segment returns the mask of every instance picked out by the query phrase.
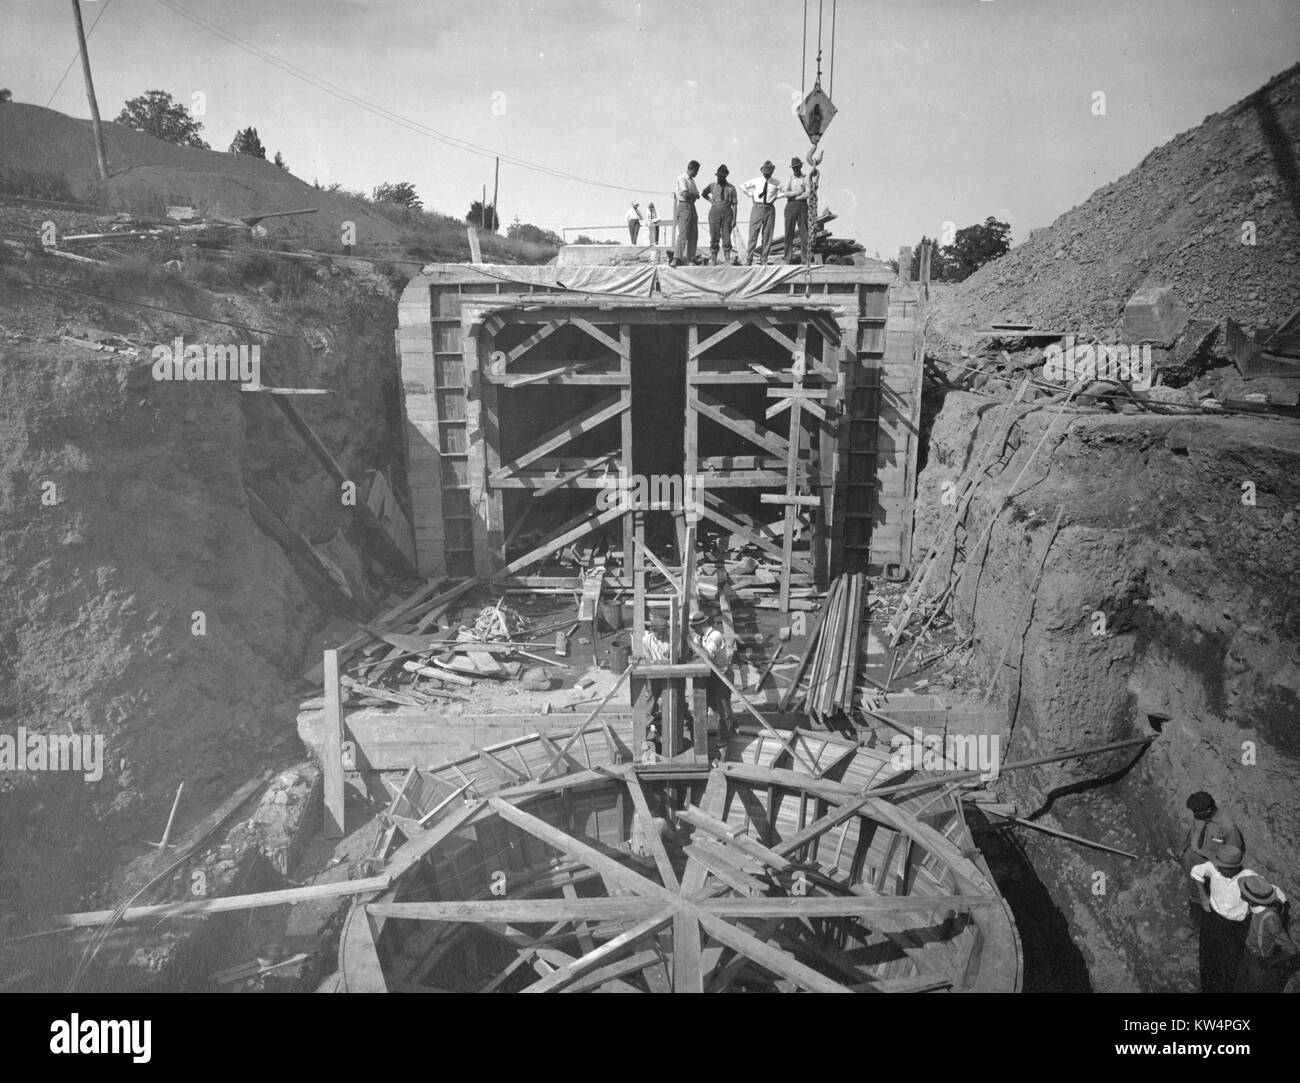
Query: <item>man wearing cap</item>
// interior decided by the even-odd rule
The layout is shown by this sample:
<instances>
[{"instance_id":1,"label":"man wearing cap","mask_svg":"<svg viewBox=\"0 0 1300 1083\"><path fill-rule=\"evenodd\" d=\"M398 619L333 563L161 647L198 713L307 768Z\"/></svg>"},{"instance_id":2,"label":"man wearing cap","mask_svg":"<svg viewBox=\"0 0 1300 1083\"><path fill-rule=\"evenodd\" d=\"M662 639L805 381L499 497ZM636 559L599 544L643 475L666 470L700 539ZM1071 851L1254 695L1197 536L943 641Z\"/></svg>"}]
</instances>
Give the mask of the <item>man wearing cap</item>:
<instances>
[{"instance_id":1,"label":"man wearing cap","mask_svg":"<svg viewBox=\"0 0 1300 1083\"><path fill-rule=\"evenodd\" d=\"M718 670L724 670L731 662L723 633L713 626L705 613L697 610L690 616L691 641ZM706 687L707 706L719 716L719 739L725 741L730 727L731 708L730 703L730 692L716 674L710 673Z\"/></svg>"},{"instance_id":2,"label":"man wearing cap","mask_svg":"<svg viewBox=\"0 0 1300 1083\"><path fill-rule=\"evenodd\" d=\"M1249 906L1242 896L1240 884L1243 879L1259 875L1243 866L1243 849L1231 842L1220 847L1212 860L1196 865L1190 872L1191 879L1197 883L1203 914L1199 942L1201 986L1203 992L1231 992L1235 985L1248 926ZM1279 899L1284 902L1286 897L1278 890Z\"/></svg>"},{"instance_id":3,"label":"man wearing cap","mask_svg":"<svg viewBox=\"0 0 1300 1083\"><path fill-rule=\"evenodd\" d=\"M1233 844L1244 851L1245 847L1242 835L1229 816L1217 808L1215 800L1207 791L1197 791L1187 798L1186 805L1193 817L1178 856L1186 875L1194 866L1211 860L1222 845ZM1190 880L1189 909L1194 927L1199 927L1202 912L1199 891Z\"/></svg>"},{"instance_id":4,"label":"man wearing cap","mask_svg":"<svg viewBox=\"0 0 1300 1083\"><path fill-rule=\"evenodd\" d=\"M1262 876L1242 876L1239 885L1241 897L1251 910L1245 941L1245 948L1235 986L1235 993L1280 993L1300 958L1300 950L1289 934L1281 912L1283 900L1277 888Z\"/></svg>"},{"instance_id":5,"label":"man wearing cap","mask_svg":"<svg viewBox=\"0 0 1300 1083\"><path fill-rule=\"evenodd\" d=\"M652 202L648 204L646 222L649 233L649 241L650 245L657 245L659 240L659 228L655 204Z\"/></svg>"},{"instance_id":6,"label":"man wearing cap","mask_svg":"<svg viewBox=\"0 0 1300 1083\"><path fill-rule=\"evenodd\" d=\"M631 244L636 245L641 223L641 214L639 206L639 202L633 201L630 206L625 216L625 219L629 233Z\"/></svg>"},{"instance_id":7,"label":"man wearing cap","mask_svg":"<svg viewBox=\"0 0 1300 1083\"><path fill-rule=\"evenodd\" d=\"M664 617L656 615L650 619L642 640L642 656L648 663L665 664L671 660L668 639L668 622ZM649 678L649 685L651 696L651 716L656 719L660 717L660 701L667 684L666 678Z\"/></svg>"},{"instance_id":8,"label":"man wearing cap","mask_svg":"<svg viewBox=\"0 0 1300 1083\"><path fill-rule=\"evenodd\" d=\"M761 165L761 176L745 182L740 188L753 200L749 231L746 265L752 265L760 236L762 240L761 265L766 265L769 257L775 222L775 203L780 194L780 187L771 180L775 167L769 159Z\"/></svg>"},{"instance_id":9,"label":"man wearing cap","mask_svg":"<svg viewBox=\"0 0 1300 1083\"><path fill-rule=\"evenodd\" d=\"M792 174L781 187L780 194L786 198L784 225L784 259L787 264L797 262L793 257L793 234L798 231L802 251L808 247L808 213L809 179L802 174L802 159L792 156L791 163Z\"/></svg>"},{"instance_id":10,"label":"man wearing cap","mask_svg":"<svg viewBox=\"0 0 1300 1083\"><path fill-rule=\"evenodd\" d=\"M675 237L674 265L694 263L698 241L698 220L695 204L700 195L694 179L700 168L699 161L692 160L687 165L686 172L677 179L674 190L675 200Z\"/></svg>"},{"instance_id":11,"label":"man wearing cap","mask_svg":"<svg viewBox=\"0 0 1300 1083\"><path fill-rule=\"evenodd\" d=\"M729 170L724 163L716 171L716 181L707 185L700 195L711 203L709 217L711 263L716 265L720 241L723 249L723 264L729 266L732 262L732 235L737 219L738 196L736 187L728 182Z\"/></svg>"}]
</instances>

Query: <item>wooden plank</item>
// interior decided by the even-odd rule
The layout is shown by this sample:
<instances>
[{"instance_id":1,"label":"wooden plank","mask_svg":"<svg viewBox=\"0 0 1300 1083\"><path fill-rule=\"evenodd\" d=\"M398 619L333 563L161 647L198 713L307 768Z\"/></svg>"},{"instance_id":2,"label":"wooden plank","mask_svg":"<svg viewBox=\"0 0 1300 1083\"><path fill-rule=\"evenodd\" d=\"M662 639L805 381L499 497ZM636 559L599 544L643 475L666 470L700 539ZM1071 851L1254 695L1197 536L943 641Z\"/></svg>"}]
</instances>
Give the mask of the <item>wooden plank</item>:
<instances>
[{"instance_id":1,"label":"wooden plank","mask_svg":"<svg viewBox=\"0 0 1300 1083\"><path fill-rule=\"evenodd\" d=\"M339 838L345 834L345 794L344 769L342 756L343 724L338 650L332 649L324 652L323 660L324 682L324 721L321 755L324 795L324 817L322 833L325 838Z\"/></svg>"},{"instance_id":2,"label":"wooden plank","mask_svg":"<svg viewBox=\"0 0 1300 1083\"><path fill-rule=\"evenodd\" d=\"M578 993L598 986L611 979L619 978L642 971L649 967L662 967L662 957L658 951L648 950L631 955L624 959L596 969L570 982L558 991L565 993Z\"/></svg>"},{"instance_id":3,"label":"wooden plank","mask_svg":"<svg viewBox=\"0 0 1300 1083\"><path fill-rule=\"evenodd\" d=\"M910 914L926 915L937 912L965 912L975 909L1001 906L1003 901L999 897L970 895L900 896L867 896L854 894L835 896L810 895L799 896L733 897L711 900L701 904L709 913L737 920L784 917L803 919L816 919L883 914L897 915Z\"/></svg>"},{"instance_id":4,"label":"wooden plank","mask_svg":"<svg viewBox=\"0 0 1300 1083\"><path fill-rule=\"evenodd\" d=\"M236 911L299 903L305 901L382 891L391 884L391 875L385 875L355 880L345 880L282 890L142 906L125 909L117 919L126 922L173 917L195 914ZM117 910L95 911L56 915L51 919L56 927L84 927L100 925L117 915Z\"/></svg>"},{"instance_id":5,"label":"wooden plank","mask_svg":"<svg viewBox=\"0 0 1300 1083\"><path fill-rule=\"evenodd\" d=\"M849 989L801 963L791 955L764 942L713 914L699 910L699 923L710 936L776 974L792 981L811 992L832 993L848 993ZM745 902L762 900L735 900Z\"/></svg>"},{"instance_id":6,"label":"wooden plank","mask_svg":"<svg viewBox=\"0 0 1300 1083\"><path fill-rule=\"evenodd\" d=\"M696 411L774 455L786 458L790 454L789 443L773 432L760 429L757 424L734 408L698 390L692 404Z\"/></svg>"},{"instance_id":7,"label":"wooden plank","mask_svg":"<svg viewBox=\"0 0 1300 1083\"><path fill-rule=\"evenodd\" d=\"M637 814L641 818L643 836L647 842L664 886L674 890L680 890L680 885L664 845L661 834L654 821L640 780L634 770L623 770L623 777Z\"/></svg>"},{"instance_id":8,"label":"wooden plank","mask_svg":"<svg viewBox=\"0 0 1300 1083\"><path fill-rule=\"evenodd\" d=\"M522 991L529 993L542 993L561 988L569 982L614 959L624 951L653 935L673 922L675 911L670 907L666 907L658 913L650 917L591 952L556 970Z\"/></svg>"},{"instance_id":9,"label":"wooden plank","mask_svg":"<svg viewBox=\"0 0 1300 1083\"><path fill-rule=\"evenodd\" d=\"M688 360L698 360L703 353L720 343L745 326L748 321L744 319L736 319L700 343L698 340L698 324L691 324L696 333L691 337L697 339L690 347L688 351Z\"/></svg>"},{"instance_id":10,"label":"wooden plank","mask_svg":"<svg viewBox=\"0 0 1300 1083\"><path fill-rule=\"evenodd\" d=\"M567 322L567 319L546 323L537 331L507 352L505 363L506 368L524 354L554 333Z\"/></svg>"},{"instance_id":11,"label":"wooden plank","mask_svg":"<svg viewBox=\"0 0 1300 1083\"><path fill-rule=\"evenodd\" d=\"M525 467L567 443L588 432L623 412L629 406L617 395L600 402L573 418L564 421L547 432L525 450L490 474L490 480L494 483L517 473Z\"/></svg>"},{"instance_id":12,"label":"wooden plank","mask_svg":"<svg viewBox=\"0 0 1300 1083\"><path fill-rule=\"evenodd\" d=\"M494 574L494 581L499 577L507 576L538 561L543 557L596 530L617 518L628 513L626 510L615 507L593 517L587 512L580 513L562 533L553 536L537 546L526 554L508 563Z\"/></svg>"},{"instance_id":13,"label":"wooden plank","mask_svg":"<svg viewBox=\"0 0 1300 1083\"><path fill-rule=\"evenodd\" d=\"M684 911L677 911L673 918L673 993L703 993L703 977L701 967L701 952L700 925L692 915Z\"/></svg>"},{"instance_id":14,"label":"wooden plank","mask_svg":"<svg viewBox=\"0 0 1300 1083\"><path fill-rule=\"evenodd\" d=\"M603 898L452 900L428 902L371 903L365 908L372 916L436 922L465 923L569 923L581 920L620 920L645 918L662 910L663 902L636 896L618 896Z\"/></svg>"}]
</instances>

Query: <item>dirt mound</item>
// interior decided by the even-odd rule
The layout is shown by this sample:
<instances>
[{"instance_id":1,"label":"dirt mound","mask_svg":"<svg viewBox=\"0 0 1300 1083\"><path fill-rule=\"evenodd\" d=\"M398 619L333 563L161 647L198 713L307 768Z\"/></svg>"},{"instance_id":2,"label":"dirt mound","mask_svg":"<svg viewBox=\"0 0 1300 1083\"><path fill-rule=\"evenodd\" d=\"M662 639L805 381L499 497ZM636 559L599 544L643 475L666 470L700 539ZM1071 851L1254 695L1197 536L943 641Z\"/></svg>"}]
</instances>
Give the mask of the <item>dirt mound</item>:
<instances>
[{"instance_id":1,"label":"dirt mound","mask_svg":"<svg viewBox=\"0 0 1300 1083\"><path fill-rule=\"evenodd\" d=\"M173 145L115 123L103 125L110 177L106 183L98 179L94 143L90 123L33 105L11 103L0 110L0 169L63 175L78 198L93 203L104 202L143 214L164 215L166 205L193 206L201 212L236 217L276 210L317 208L317 214L290 219L270 219L264 224L273 235L296 238L307 247L338 247L343 221L356 222L358 243L393 244L399 240L398 227L362 202L348 196L319 190L263 159Z\"/></svg>"},{"instance_id":2,"label":"dirt mound","mask_svg":"<svg viewBox=\"0 0 1300 1083\"><path fill-rule=\"evenodd\" d=\"M1300 292L1300 68L1297 64L1237 104L1151 152L1134 170L1103 188L1009 253L934 300L932 326L940 338L956 343L968 330L1001 319L1023 320L1044 329L1103 334L1119 325L1126 300L1144 283L1169 285L1193 317L1217 321L1228 316L1247 326L1274 326L1295 309ZM1242 243L1246 223L1253 223L1255 244Z\"/></svg>"},{"instance_id":3,"label":"dirt mound","mask_svg":"<svg viewBox=\"0 0 1300 1083\"><path fill-rule=\"evenodd\" d=\"M367 469L394 466L398 392L393 354L394 296L375 281L281 266L295 279L218 290L135 263L73 271L0 257L0 733L102 735L102 778L93 782L66 772L0 772L0 910L26 914L69 904L115 857L113 848L159 837L177 783L186 782L178 831L184 830L263 766L295 756L293 686L313 655L312 637L335 603L311 585L251 514L251 491L309 542L365 570L338 487L265 395L243 394L228 382L157 382L152 374L151 345L173 341L259 343L265 374L282 385L329 388L334 394L301 402L301 411L365 495ZM108 332L140 348L139 358L90 350L64 340ZM277 335L260 335L183 313L268 329Z\"/></svg>"}]
</instances>

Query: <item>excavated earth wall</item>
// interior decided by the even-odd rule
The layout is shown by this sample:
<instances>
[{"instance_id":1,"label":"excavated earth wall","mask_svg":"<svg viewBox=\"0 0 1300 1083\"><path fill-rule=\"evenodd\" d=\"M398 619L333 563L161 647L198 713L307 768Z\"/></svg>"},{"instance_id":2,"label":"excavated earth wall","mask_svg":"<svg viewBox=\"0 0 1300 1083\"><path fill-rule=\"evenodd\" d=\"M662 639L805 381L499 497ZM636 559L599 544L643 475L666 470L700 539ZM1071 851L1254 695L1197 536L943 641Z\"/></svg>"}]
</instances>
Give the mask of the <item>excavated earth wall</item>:
<instances>
[{"instance_id":1,"label":"excavated earth wall","mask_svg":"<svg viewBox=\"0 0 1300 1083\"><path fill-rule=\"evenodd\" d=\"M1006 761L1155 733L1155 742L1139 757L1122 753L1009 774L1000 783L1027 817L1137 854L1135 861L1025 830L1023 841L1034 867L1067 921L1099 991L1197 989L1196 943L1187 915L1187 883L1169 851L1179 848L1190 817L1183 804L1189 792L1206 788L1236 818L1246 837L1248 865L1296 894L1300 885L1300 618L1300 425L1281 420L1089 413L1058 416L1041 403L1017 409L1004 465L980 485L971 503L955 566L961 573L953 610L963 634L974 634L977 660L991 673L1006 651L995 699L1007 705L1011 735L1003 753ZM946 483L955 482L975 448L997 430L1007 408L972 393L952 392L937 413L918 495L917 552L936 543ZM1026 602L1046 550L1041 582L1031 604ZM1057 512L1063 511L1059 532L1045 550ZM938 540L946 567L952 540Z\"/></svg>"}]
</instances>

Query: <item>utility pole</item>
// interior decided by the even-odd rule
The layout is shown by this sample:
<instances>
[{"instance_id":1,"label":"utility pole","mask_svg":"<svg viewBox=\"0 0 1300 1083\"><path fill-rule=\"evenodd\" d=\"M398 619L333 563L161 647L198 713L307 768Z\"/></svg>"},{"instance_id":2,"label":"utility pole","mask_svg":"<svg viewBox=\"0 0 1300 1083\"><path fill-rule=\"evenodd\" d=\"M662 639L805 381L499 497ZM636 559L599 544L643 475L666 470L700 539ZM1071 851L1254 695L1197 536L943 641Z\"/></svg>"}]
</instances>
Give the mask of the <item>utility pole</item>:
<instances>
[{"instance_id":1,"label":"utility pole","mask_svg":"<svg viewBox=\"0 0 1300 1083\"><path fill-rule=\"evenodd\" d=\"M486 185L483 185L483 191L481 203L481 228L486 230Z\"/></svg>"},{"instance_id":2,"label":"utility pole","mask_svg":"<svg viewBox=\"0 0 1300 1083\"><path fill-rule=\"evenodd\" d=\"M494 181L494 197L492 205L494 219L493 224L493 232L495 233L499 224L498 204L499 186L499 157L495 158Z\"/></svg>"},{"instance_id":3,"label":"utility pole","mask_svg":"<svg viewBox=\"0 0 1300 1083\"><path fill-rule=\"evenodd\" d=\"M100 118L92 78L83 23L80 8L79 0L72 0L72 3L86 90L91 113L92 125L96 148L99 175L101 180L108 180L108 170Z\"/></svg>"}]
</instances>

